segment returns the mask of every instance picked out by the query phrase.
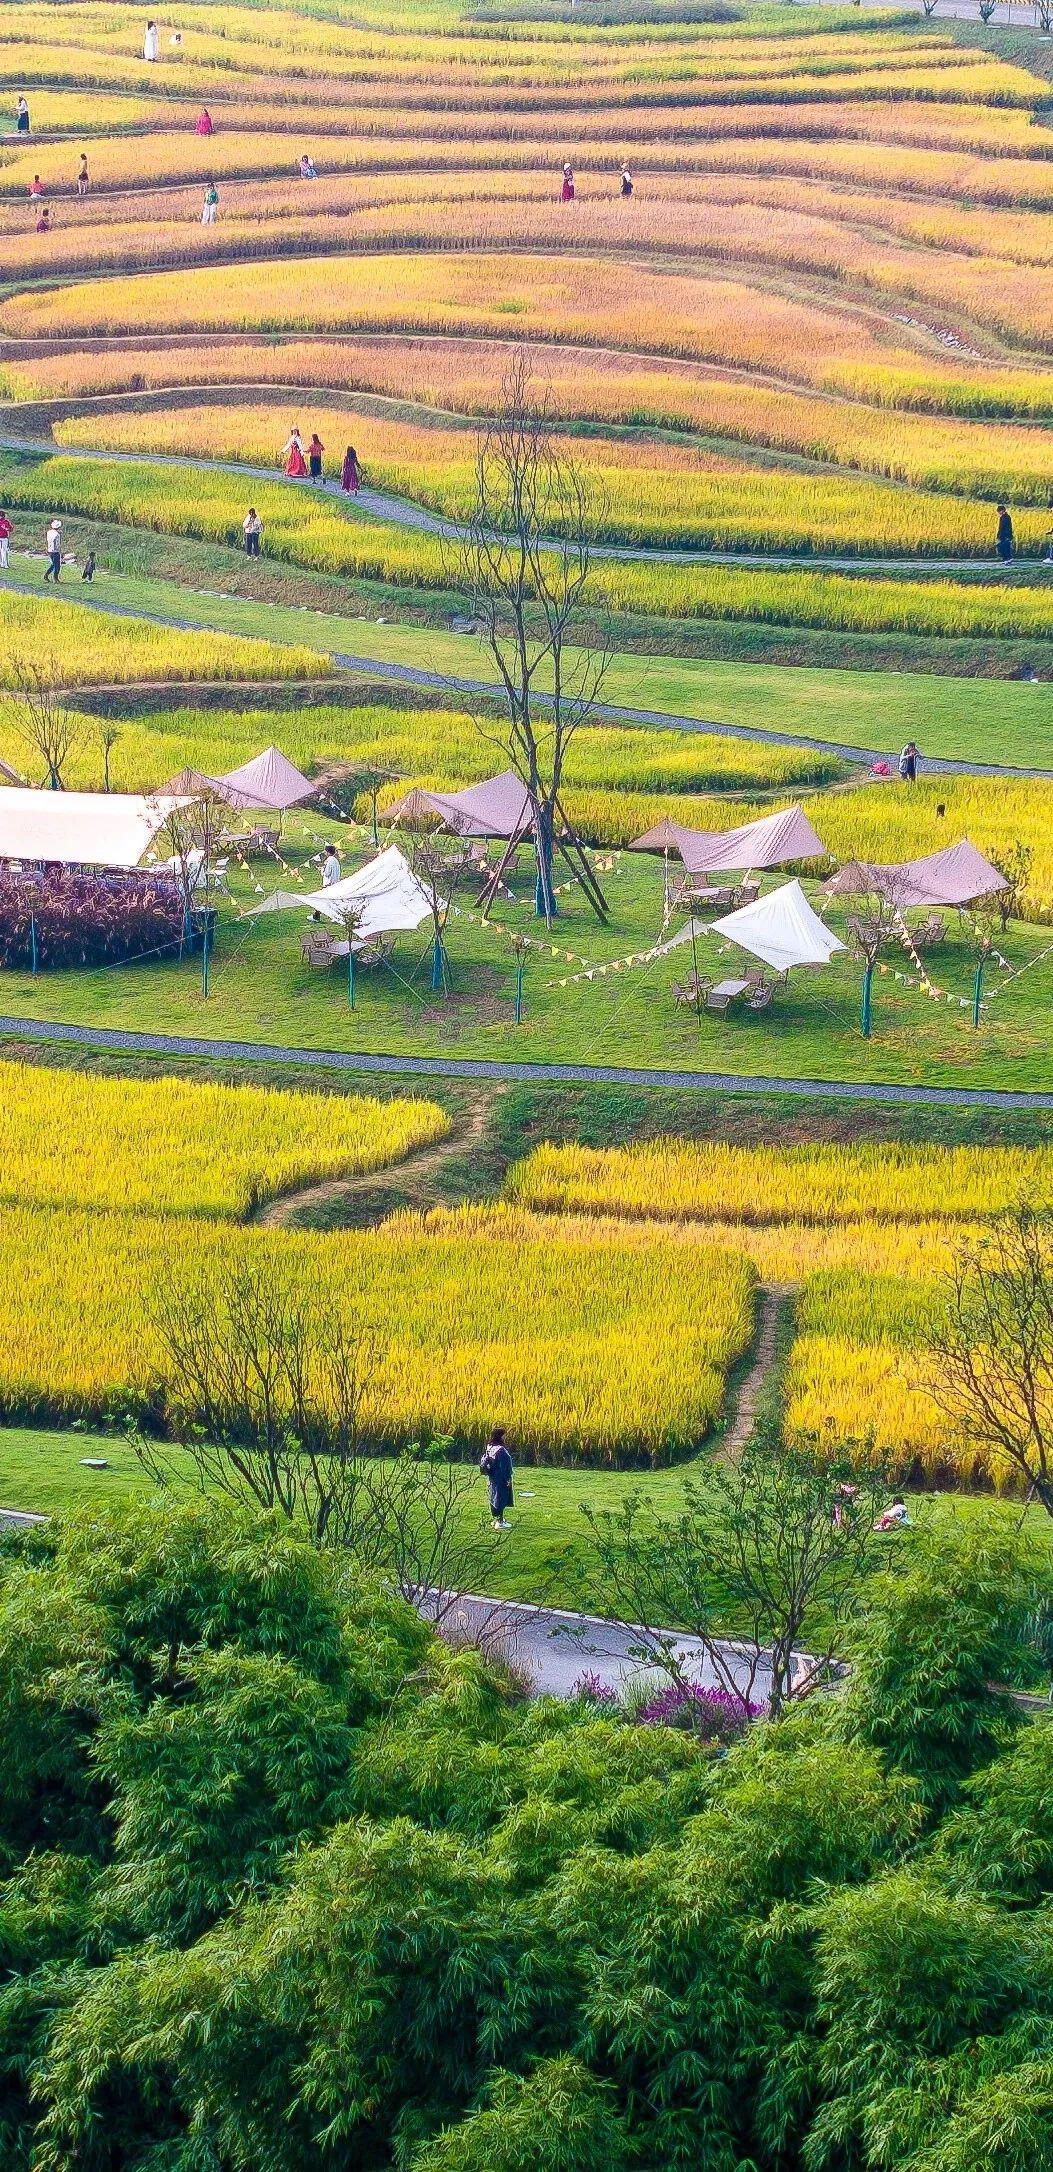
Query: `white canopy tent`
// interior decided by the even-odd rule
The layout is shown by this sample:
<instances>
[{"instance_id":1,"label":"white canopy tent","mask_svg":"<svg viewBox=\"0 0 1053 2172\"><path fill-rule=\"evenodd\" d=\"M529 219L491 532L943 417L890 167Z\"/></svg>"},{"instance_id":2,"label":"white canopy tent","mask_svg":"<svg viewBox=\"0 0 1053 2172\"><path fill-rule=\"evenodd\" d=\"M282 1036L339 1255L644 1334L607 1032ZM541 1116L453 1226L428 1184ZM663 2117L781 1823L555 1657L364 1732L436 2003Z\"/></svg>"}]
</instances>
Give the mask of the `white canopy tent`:
<instances>
[{"instance_id":1,"label":"white canopy tent","mask_svg":"<svg viewBox=\"0 0 1053 2172\"><path fill-rule=\"evenodd\" d=\"M180 798L12 788L0 790L0 861L43 862L65 865L128 870L136 868L174 808L186 804Z\"/></svg>"},{"instance_id":2,"label":"white canopy tent","mask_svg":"<svg viewBox=\"0 0 1053 2172\"><path fill-rule=\"evenodd\" d=\"M780 972L796 965L824 964L845 945L831 933L811 907L798 881L793 879L754 903L711 922L711 932L718 932Z\"/></svg>"},{"instance_id":3,"label":"white canopy tent","mask_svg":"<svg viewBox=\"0 0 1053 2172\"><path fill-rule=\"evenodd\" d=\"M432 916L432 901L398 847L390 846L354 875L309 894L277 890L242 917L292 909L307 910L344 926L349 912L356 915L352 948L358 949L383 934L415 929Z\"/></svg>"}]
</instances>

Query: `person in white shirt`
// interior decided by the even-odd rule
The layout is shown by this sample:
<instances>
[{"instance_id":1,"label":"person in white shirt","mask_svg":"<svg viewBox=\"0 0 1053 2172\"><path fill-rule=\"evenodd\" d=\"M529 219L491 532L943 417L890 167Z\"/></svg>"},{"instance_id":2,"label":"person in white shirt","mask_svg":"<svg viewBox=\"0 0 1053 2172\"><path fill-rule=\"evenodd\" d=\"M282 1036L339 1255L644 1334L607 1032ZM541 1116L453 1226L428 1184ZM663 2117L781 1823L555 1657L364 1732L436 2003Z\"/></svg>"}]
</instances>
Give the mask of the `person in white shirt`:
<instances>
[{"instance_id":1,"label":"person in white shirt","mask_svg":"<svg viewBox=\"0 0 1053 2172\"><path fill-rule=\"evenodd\" d=\"M44 575L45 582L49 579L53 579L57 586L59 580L61 567L61 522L53 517L46 534L46 546L49 562Z\"/></svg>"},{"instance_id":2,"label":"person in white shirt","mask_svg":"<svg viewBox=\"0 0 1053 2172\"><path fill-rule=\"evenodd\" d=\"M144 37L143 51L144 59L149 62L157 62L159 58L159 34L156 23L152 18L147 25Z\"/></svg>"},{"instance_id":3,"label":"person in white shirt","mask_svg":"<svg viewBox=\"0 0 1053 2172\"><path fill-rule=\"evenodd\" d=\"M322 885L324 889L328 889L341 880L341 864L334 844L328 844L325 849L322 877Z\"/></svg>"}]
</instances>

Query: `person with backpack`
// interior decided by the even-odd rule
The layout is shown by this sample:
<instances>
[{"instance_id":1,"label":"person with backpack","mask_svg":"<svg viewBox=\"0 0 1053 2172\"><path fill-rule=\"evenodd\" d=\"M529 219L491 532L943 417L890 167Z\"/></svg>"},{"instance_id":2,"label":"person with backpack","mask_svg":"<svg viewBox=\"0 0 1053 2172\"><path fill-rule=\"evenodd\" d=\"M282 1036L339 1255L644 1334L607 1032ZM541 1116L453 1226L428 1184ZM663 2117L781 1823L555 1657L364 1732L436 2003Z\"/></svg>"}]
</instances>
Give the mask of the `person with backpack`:
<instances>
[{"instance_id":1,"label":"person with backpack","mask_svg":"<svg viewBox=\"0 0 1053 2172\"><path fill-rule=\"evenodd\" d=\"M480 1461L480 1472L487 1479L491 1512L495 1529L509 1529L505 1516L505 1510L514 1505L513 1488L513 1463L505 1441L504 1427L496 1426L491 1429L490 1436Z\"/></svg>"},{"instance_id":2,"label":"person with backpack","mask_svg":"<svg viewBox=\"0 0 1053 2172\"><path fill-rule=\"evenodd\" d=\"M899 760L899 773L901 780L915 784L917 777L918 750L915 743L912 739L902 750Z\"/></svg>"}]
</instances>

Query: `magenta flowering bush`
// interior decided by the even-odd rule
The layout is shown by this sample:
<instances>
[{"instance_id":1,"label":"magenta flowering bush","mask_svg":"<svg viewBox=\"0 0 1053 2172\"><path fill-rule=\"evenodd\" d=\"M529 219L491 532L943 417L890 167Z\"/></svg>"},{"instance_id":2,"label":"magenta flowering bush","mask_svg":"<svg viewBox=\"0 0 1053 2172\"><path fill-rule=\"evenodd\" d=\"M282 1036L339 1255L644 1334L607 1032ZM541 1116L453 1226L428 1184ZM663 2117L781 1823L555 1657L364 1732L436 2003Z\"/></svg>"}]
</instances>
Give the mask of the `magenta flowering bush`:
<instances>
[{"instance_id":1,"label":"magenta flowering bush","mask_svg":"<svg viewBox=\"0 0 1053 2172\"><path fill-rule=\"evenodd\" d=\"M577 1700L599 1706L608 1707L618 1706L619 1700L616 1690L604 1682L595 1671L586 1670L573 1685L572 1696Z\"/></svg>"},{"instance_id":2,"label":"magenta flowering bush","mask_svg":"<svg viewBox=\"0 0 1053 2172\"><path fill-rule=\"evenodd\" d=\"M722 1688L711 1688L689 1683L676 1683L661 1691L638 1712L638 1720L644 1724L658 1724L694 1730L714 1740L729 1741L741 1734L750 1721L761 1716L764 1708Z\"/></svg>"}]
</instances>

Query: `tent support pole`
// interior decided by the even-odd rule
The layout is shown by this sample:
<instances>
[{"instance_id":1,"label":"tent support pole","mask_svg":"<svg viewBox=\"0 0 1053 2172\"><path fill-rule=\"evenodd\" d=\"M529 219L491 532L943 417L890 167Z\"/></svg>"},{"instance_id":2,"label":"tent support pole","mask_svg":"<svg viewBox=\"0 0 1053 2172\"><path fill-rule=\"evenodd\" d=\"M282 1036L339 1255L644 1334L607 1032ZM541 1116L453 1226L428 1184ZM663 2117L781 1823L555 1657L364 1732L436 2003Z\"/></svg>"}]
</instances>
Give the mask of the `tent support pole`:
<instances>
[{"instance_id":1,"label":"tent support pole","mask_svg":"<svg viewBox=\"0 0 1053 2172\"><path fill-rule=\"evenodd\" d=\"M355 1011L355 969L354 952L349 941L348 958L348 1004L351 1011Z\"/></svg>"},{"instance_id":2,"label":"tent support pole","mask_svg":"<svg viewBox=\"0 0 1053 2172\"><path fill-rule=\"evenodd\" d=\"M981 1018L981 1006L983 982L985 966L985 961L982 957L978 961L975 974L974 984L972 1021L974 1029L979 1029Z\"/></svg>"},{"instance_id":3,"label":"tent support pole","mask_svg":"<svg viewBox=\"0 0 1053 2172\"><path fill-rule=\"evenodd\" d=\"M860 1019L862 1036L867 1038L871 1037L871 987L874 967L872 961L868 961L865 966L862 984L861 1009Z\"/></svg>"}]
</instances>

